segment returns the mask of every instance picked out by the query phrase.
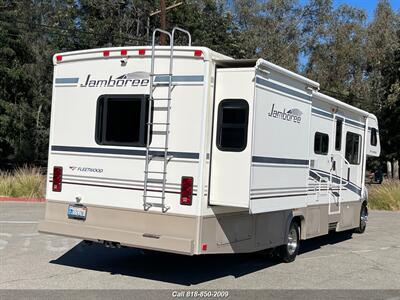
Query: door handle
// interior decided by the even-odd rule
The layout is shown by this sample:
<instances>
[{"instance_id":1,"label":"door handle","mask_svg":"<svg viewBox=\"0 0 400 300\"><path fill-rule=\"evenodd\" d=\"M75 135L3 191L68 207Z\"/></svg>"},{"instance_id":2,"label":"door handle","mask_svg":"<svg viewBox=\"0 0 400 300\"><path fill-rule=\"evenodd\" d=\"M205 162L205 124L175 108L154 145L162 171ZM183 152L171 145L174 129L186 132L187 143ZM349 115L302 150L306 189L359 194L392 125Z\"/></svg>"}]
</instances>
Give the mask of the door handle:
<instances>
[{"instance_id":1,"label":"door handle","mask_svg":"<svg viewBox=\"0 0 400 300\"><path fill-rule=\"evenodd\" d=\"M350 168L348 168L347 181L350 181Z\"/></svg>"},{"instance_id":2,"label":"door handle","mask_svg":"<svg viewBox=\"0 0 400 300\"><path fill-rule=\"evenodd\" d=\"M335 171L336 171L336 162L334 159L332 162L332 170Z\"/></svg>"}]
</instances>

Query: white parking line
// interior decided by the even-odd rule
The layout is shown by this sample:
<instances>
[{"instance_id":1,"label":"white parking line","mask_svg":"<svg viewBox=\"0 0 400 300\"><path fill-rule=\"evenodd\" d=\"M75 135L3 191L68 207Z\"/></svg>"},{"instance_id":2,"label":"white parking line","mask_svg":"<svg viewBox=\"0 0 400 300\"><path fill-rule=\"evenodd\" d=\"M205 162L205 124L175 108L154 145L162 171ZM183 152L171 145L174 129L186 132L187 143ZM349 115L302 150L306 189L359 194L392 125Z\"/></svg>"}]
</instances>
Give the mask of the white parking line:
<instances>
[{"instance_id":1,"label":"white parking line","mask_svg":"<svg viewBox=\"0 0 400 300\"><path fill-rule=\"evenodd\" d=\"M0 224L37 224L40 222L34 221L0 221Z\"/></svg>"},{"instance_id":2,"label":"white parking line","mask_svg":"<svg viewBox=\"0 0 400 300\"><path fill-rule=\"evenodd\" d=\"M371 252L374 250L370 250L367 249L363 250L358 250L350 251L353 253L364 253Z\"/></svg>"}]
</instances>

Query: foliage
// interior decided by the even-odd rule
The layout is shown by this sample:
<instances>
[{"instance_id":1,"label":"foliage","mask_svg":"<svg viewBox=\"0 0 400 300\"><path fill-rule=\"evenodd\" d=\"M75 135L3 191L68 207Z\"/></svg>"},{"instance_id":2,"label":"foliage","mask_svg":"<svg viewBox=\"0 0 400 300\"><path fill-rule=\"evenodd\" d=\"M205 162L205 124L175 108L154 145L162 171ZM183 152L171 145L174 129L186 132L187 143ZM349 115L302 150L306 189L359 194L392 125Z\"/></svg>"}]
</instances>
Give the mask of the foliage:
<instances>
[{"instance_id":1,"label":"foliage","mask_svg":"<svg viewBox=\"0 0 400 300\"><path fill-rule=\"evenodd\" d=\"M371 209L388 210L393 210L397 211L400 210L400 181L396 180L386 180L380 185L372 185L369 189L369 200L368 204Z\"/></svg>"},{"instance_id":2,"label":"foliage","mask_svg":"<svg viewBox=\"0 0 400 300\"><path fill-rule=\"evenodd\" d=\"M391 7L388 0L379 0L373 17L369 21L364 10L345 5L334 7L331 0L311 0L307 2L294 0L185 0L182 5L168 11L167 26L169 30L176 24L192 32L193 45L207 46L217 51L236 58L255 58L262 57L291 70L299 72L321 84L322 91L341 100L372 112L378 116L383 150L382 160L400 157L400 49L400 16ZM28 0L22 1L0 0L0 162L7 160L19 163L45 163L47 157L52 81L52 55L57 52L99 47L148 44L152 30L159 25L159 15L150 16L160 5L160 0ZM180 36L177 43L186 43L184 37ZM167 5L173 4L172 0L167 0Z\"/></svg>"},{"instance_id":3,"label":"foliage","mask_svg":"<svg viewBox=\"0 0 400 300\"><path fill-rule=\"evenodd\" d=\"M9 172L5 173L0 173L0 196L17 197L40 198L44 197L45 183L45 176L41 174L39 169L34 167L29 167L25 166L16 170L12 173Z\"/></svg>"}]
</instances>

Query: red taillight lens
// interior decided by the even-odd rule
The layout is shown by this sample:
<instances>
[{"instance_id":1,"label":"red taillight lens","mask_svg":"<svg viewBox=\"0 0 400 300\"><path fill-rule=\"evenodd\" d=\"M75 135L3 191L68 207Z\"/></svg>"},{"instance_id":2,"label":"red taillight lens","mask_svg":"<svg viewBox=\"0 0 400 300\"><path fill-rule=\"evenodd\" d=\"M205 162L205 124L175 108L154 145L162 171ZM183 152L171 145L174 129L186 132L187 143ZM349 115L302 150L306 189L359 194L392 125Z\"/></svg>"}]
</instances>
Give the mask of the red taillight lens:
<instances>
[{"instance_id":1,"label":"red taillight lens","mask_svg":"<svg viewBox=\"0 0 400 300\"><path fill-rule=\"evenodd\" d=\"M193 184L193 177L182 177L181 182L181 193L180 204L183 205L190 205L192 204Z\"/></svg>"},{"instance_id":2,"label":"red taillight lens","mask_svg":"<svg viewBox=\"0 0 400 300\"><path fill-rule=\"evenodd\" d=\"M62 178L63 168L59 166L55 166L53 169L53 174L52 191L55 192L61 192L62 186Z\"/></svg>"},{"instance_id":3,"label":"red taillight lens","mask_svg":"<svg viewBox=\"0 0 400 300\"><path fill-rule=\"evenodd\" d=\"M195 50L194 52L194 56L197 57L203 56L201 55L203 54L202 50Z\"/></svg>"},{"instance_id":4,"label":"red taillight lens","mask_svg":"<svg viewBox=\"0 0 400 300\"><path fill-rule=\"evenodd\" d=\"M108 50L104 50L103 52L103 56L106 57L108 57L110 55L110 51Z\"/></svg>"},{"instance_id":5,"label":"red taillight lens","mask_svg":"<svg viewBox=\"0 0 400 300\"><path fill-rule=\"evenodd\" d=\"M56 58L57 62L63 61L62 60L62 55L57 55Z\"/></svg>"},{"instance_id":6,"label":"red taillight lens","mask_svg":"<svg viewBox=\"0 0 400 300\"><path fill-rule=\"evenodd\" d=\"M145 49L139 49L138 53L139 51L139 55L145 55L146 51Z\"/></svg>"},{"instance_id":7,"label":"red taillight lens","mask_svg":"<svg viewBox=\"0 0 400 300\"><path fill-rule=\"evenodd\" d=\"M128 52L126 49L122 49L124 50L121 50L121 54L122 56L126 56Z\"/></svg>"}]
</instances>

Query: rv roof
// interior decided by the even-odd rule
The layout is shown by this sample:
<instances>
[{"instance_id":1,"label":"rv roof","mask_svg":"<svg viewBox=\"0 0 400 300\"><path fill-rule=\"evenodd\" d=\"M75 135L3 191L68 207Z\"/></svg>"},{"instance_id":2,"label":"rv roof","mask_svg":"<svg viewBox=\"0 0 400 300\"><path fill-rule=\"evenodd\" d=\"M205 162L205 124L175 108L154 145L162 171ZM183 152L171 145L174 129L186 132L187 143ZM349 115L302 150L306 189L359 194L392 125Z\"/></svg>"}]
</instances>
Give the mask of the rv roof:
<instances>
[{"instance_id":1,"label":"rv roof","mask_svg":"<svg viewBox=\"0 0 400 300\"><path fill-rule=\"evenodd\" d=\"M121 57L150 56L152 47L150 46L127 46L125 47L114 47L90 49L58 53L54 55L53 60L54 64L61 63L59 62L81 60L103 58L104 52L107 52L107 57L113 58ZM206 47L184 46L174 46L174 51L175 55L191 57L189 56L195 57L194 53L197 51L201 51L201 55L197 57L206 60L234 60L227 56L214 51ZM157 55L168 55L170 48L169 46L157 46L155 48Z\"/></svg>"}]
</instances>

